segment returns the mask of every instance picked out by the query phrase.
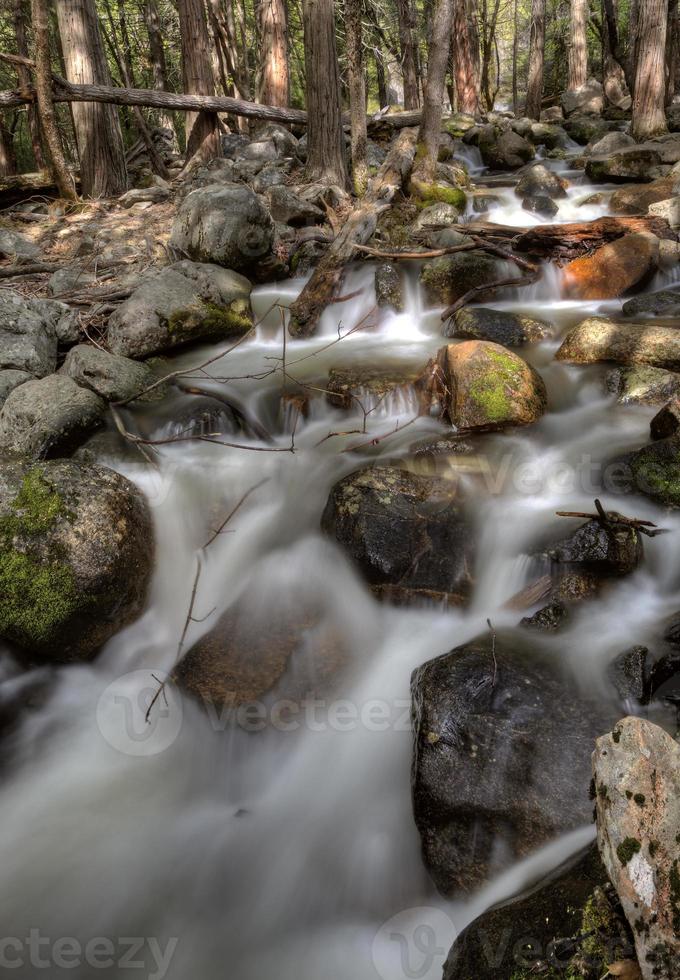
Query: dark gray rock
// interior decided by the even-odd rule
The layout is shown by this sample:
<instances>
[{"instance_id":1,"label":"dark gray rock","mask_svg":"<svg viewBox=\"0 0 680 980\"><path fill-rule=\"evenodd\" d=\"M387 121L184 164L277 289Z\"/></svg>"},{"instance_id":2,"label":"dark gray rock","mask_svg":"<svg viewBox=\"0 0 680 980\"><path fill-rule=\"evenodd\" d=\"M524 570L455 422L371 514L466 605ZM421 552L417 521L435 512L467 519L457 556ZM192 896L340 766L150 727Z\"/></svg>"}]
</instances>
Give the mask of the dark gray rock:
<instances>
[{"instance_id":1,"label":"dark gray rock","mask_svg":"<svg viewBox=\"0 0 680 980\"><path fill-rule=\"evenodd\" d=\"M404 307L403 286L400 271L396 264L385 262L376 267L375 276L375 290L378 307L391 309L400 313Z\"/></svg>"},{"instance_id":2,"label":"dark gray rock","mask_svg":"<svg viewBox=\"0 0 680 980\"><path fill-rule=\"evenodd\" d=\"M503 277L503 267L501 262L482 252L471 251L449 255L424 263L420 276L420 280L424 286L427 298L433 303L447 305L454 303L472 288L492 283ZM484 293L479 293L478 299L484 302Z\"/></svg>"},{"instance_id":3,"label":"dark gray rock","mask_svg":"<svg viewBox=\"0 0 680 980\"><path fill-rule=\"evenodd\" d=\"M542 164L537 164L528 170L520 179L515 188L516 195L522 198L527 197L543 197L555 199L567 197L568 182Z\"/></svg>"},{"instance_id":4,"label":"dark gray rock","mask_svg":"<svg viewBox=\"0 0 680 980\"><path fill-rule=\"evenodd\" d=\"M648 693L647 670L648 648L641 646L635 646L628 650L623 652L609 665L608 676L622 701L633 700L641 703L647 700Z\"/></svg>"},{"instance_id":5,"label":"dark gray rock","mask_svg":"<svg viewBox=\"0 0 680 980\"><path fill-rule=\"evenodd\" d=\"M27 381L34 380L33 376L27 372L15 370L2 370L0 373L0 407L1 409L10 393L16 388Z\"/></svg>"},{"instance_id":6,"label":"dark gray rock","mask_svg":"<svg viewBox=\"0 0 680 980\"><path fill-rule=\"evenodd\" d=\"M543 196L525 197L522 202L522 206L523 210L548 218L552 218L559 212L559 206L551 198Z\"/></svg>"},{"instance_id":7,"label":"dark gray rock","mask_svg":"<svg viewBox=\"0 0 680 980\"><path fill-rule=\"evenodd\" d=\"M635 528L614 522L617 515L613 512L607 512L613 522L605 524L597 520L590 520L548 551L548 557L554 562L561 564L575 564L584 565L600 577L626 575L635 570L643 556L642 536Z\"/></svg>"},{"instance_id":8,"label":"dark gray rock","mask_svg":"<svg viewBox=\"0 0 680 980\"><path fill-rule=\"evenodd\" d=\"M296 227L319 224L325 222L325 213L318 207L300 198L286 187L282 186L272 186L267 194L272 218L276 221Z\"/></svg>"},{"instance_id":9,"label":"dark gray rock","mask_svg":"<svg viewBox=\"0 0 680 980\"><path fill-rule=\"evenodd\" d=\"M0 452L35 458L44 458L49 456L68 455L90 432L101 424L105 409L105 402L91 391L81 387L70 378L55 374L43 379L25 382L11 392L0 411Z\"/></svg>"},{"instance_id":10,"label":"dark gray rock","mask_svg":"<svg viewBox=\"0 0 680 980\"><path fill-rule=\"evenodd\" d=\"M444 337L487 340L509 347L519 346L544 339L551 335L551 327L546 323L524 315L480 307L469 306L459 310L444 328Z\"/></svg>"},{"instance_id":11,"label":"dark gray rock","mask_svg":"<svg viewBox=\"0 0 680 980\"><path fill-rule=\"evenodd\" d=\"M676 397L662 408L652 420L650 424L650 430L651 438L655 440L667 438L671 436L677 435L680 430L680 400Z\"/></svg>"},{"instance_id":12,"label":"dark gray rock","mask_svg":"<svg viewBox=\"0 0 680 980\"><path fill-rule=\"evenodd\" d=\"M78 345L70 350L59 372L72 378L81 386L89 389L108 401L122 401L134 398L156 381L154 373L148 366L127 358L87 345Z\"/></svg>"},{"instance_id":13,"label":"dark gray rock","mask_svg":"<svg viewBox=\"0 0 680 980\"><path fill-rule=\"evenodd\" d=\"M637 317L653 317L657 316L668 317L680 317L680 291L664 290L657 292L634 297L623 304L622 311L626 316Z\"/></svg>"}]
</instances>

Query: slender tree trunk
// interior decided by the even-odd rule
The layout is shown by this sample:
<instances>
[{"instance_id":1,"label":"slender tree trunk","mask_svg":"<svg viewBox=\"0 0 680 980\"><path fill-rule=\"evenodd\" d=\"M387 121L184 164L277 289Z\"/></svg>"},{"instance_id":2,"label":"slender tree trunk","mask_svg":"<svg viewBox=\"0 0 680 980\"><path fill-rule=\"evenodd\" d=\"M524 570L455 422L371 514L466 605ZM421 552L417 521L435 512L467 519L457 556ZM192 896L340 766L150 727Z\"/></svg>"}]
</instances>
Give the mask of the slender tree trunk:
<instances>
[{"instance_id":1,"label":"slender tree trunk","mask_svg":"<svg viewBox=\"0 0 680 980\"><path fill-rule=\"evenodd\" d=\"M144 17L149 43L149 51L153 77L153 87L159 91L168 91L167 69L159 11L155 0L146 0L144 7ZM168 129L172 132L175 139L175 123L171 114L159 113L157 117L161 127Z\"/></svg>"},{"instance_id":2,"label":"slender tree trunk","mask_svg":"<svg viewBox=\"0 0 680 980\"><path fill-rule=\"evenodd\" d=\"M544 80L545 17L546 9L546 0L532 0L529 59L529 72L525 113L530 119L540 119Z\"/></svg>"},{"instance_id":3,"label":"slender tree trunk","mask_svg":"<svg viewBox=\"0 0 680 980\"><path fill-rule=\"evenodd\" d=\"M27 112L27 118L32 150L37 170L46 168L45 157L42 150L40 126L36 106L29 106ZM26 8L24 0L14 0L13 20L16 37L17 53L23 57L29 57L29 53L26 32ZM16 70L20 88L29 88L32 83L30 71L26 66L17 65Z\"/></svg>"},{"instance_id":4,"label":"slender tree trunk","mask_svg":"<svg viewBox=\"0 0 680 980\"><path fill-rule=\"evenodd\" d=\"M571 0L571 20L570 41L568 49L568 87L570 91L576 91L585 85L588 77L587 25L588 17L588 0Z\"/></svg>"},{"instance_id":5,"label":"slender tree trunk","mask_svg":"<svg viewBox=\"0 0 680 980\"><path fill-rule=\"evenodd\" d=\"M480 54L476 0L454 0L453 35L453 72L455 81L456 101L457 111L473 115L479 114L480 74Z\"/></svg>"},{"instance_id":6,"label":"slender tree trunk","mask_svg":"<svg viewBox=\"0 0 680 980\"><path fill-rule=\"evenodd\" d=\"M436 5L433 15L432 31L429 47L429 60L422 115L418 136L417 156L412 181L413 188L417 193L435 180L440 138L443 100L445 92L445 82L451 44L451 30L454 0L436 0Z\"/></svg>"},{"instance_id":7,"label":"slender tree trunk","mask_svg":"<svg viewBox=\"0 0 680 980\"><path fill-rule=\"evenodd\" d=\"M628 51L625 68L626 76L631 94L634 98L634 93L638 52L638 37L640 6L640 0L630 0L629 13L628 36Z\"/></svg>"},{"instance_id":8,"label":"slender tree trunk","mask_svg":"<svg viewBox=\"0 0 680 980\"><path fill-rule=\"evenodd\" d=\"M350 111L352 174L353 187L356 194L361 197L366 189L369 175L367 161L366 89L363 58L362 17L362 0L345 0L345 14L347 65Z\"/></svg>"},{"instance_id":9,"label":"slender tree trunk","mask_svg":"<svg viewBox=\"0 0 680 980\"><path fill-rule=\"evenodd\" d=\"M4 119L0 115L0 177L6 177L15 175L18 172L12 132L6 125Z\"/></svg>"},{"instance_id":10,"label":"slender tree trunk","mask_svg":"<svg viewBox=\"0 0 680 980\"><path fill-rule=\"evenodd\" d=\"M603 86L606 97L614 106L619 106L630 94L624 70L625 59L622 54L620 38L618 28L618 7L617 0L603 0L602 6L603 38Z\"/></svg>"},{"instance_id":11,"label":"slender tree trunk","mask_svg":"<svg viewBox=\"0 0 680 980\"><path fill-rule=\"evenodd\" d=\"M666 84L665 73L665 58L668 12L668 0L644 0L639 9L636 69L631 131L634 138L641 140L666 132L665 99Z\"/></svg>"},{"instance_id":12,"label":"slender tree trunk","mask_svg":"<svg viewBox=\"0 0 680 980\"><path fill-rule=\"evenodd\" d=\"M73 114L80 164L82 193L85 197L116 196L126 191L127 179L124 148L118 113L114 106L92 103L73 105ZM80 84L112 84L103 44L94 0L57 0L56 6L67 80ZM55 148L50 146L51 155Z\"/></svg>"},{"instance_id":13,"label":"slender tree trunk","mask_svg":"<svg viewBox=\"0 0 680 980\"><path fill-rule=\"evenodd\" d=\"M666 93L665 98L666 104L670 104L677 90L676 88L680 55L678 47L678 35L680 22L678 8L678 0L669 0L668 9L668 20L666 46Z\"/></svg>"},{"instance_id":14,"label":"slender tree trunk","mask_svg":"<svg viewBox=\"0 0 680 980\"><path fill-rule=\"evenodd\" d=\"M493 110L495 95L491 89L491 64L494 57L496 44L496 29L500 6L500 0L495 0L490 20L487 14L487 2L483 0L483 32L481 78L481 90L486 107L489 111ZM480 43L477 39L477 48Z\"/></svg>"},{"instance_id":15,"label":"slender tree trunk","mask_svg":"<svg viewBox=\"0 0 680 980\"><path fill-rule=\"evenodd\" d=\"M514 0L513 23L514 28L512 54L512 87L513 111L516 116L519 111L518 82L518 63L519 41L519 15L518 4L519 0Z\"/></svg>"},{"instance_id":16,"label":"slender tree trunk","mask_svg":"<svg viewBox=\"0 0 680 980\"><path fill-rule=\"evenodd\" d=\"M416 29L416 18L413 0L396 0L398 19L404 89L404 105L407 110L419 108L420 103L418 77L418 49Z\"/></svg>"},{"instance_id":17,"label":"slender tree trunk","mask_svg":"<svg viewBox=\"0 0 680 980\"><path fill-rule=\"evenodd\" d=\"M303 6L308 124L307 137L308 141L307 178L312 181L321 181L345 187L349 184L346 159L340 93L340 82L336 43L333 0L303 0Z\"/></svg>"},{"instance_id":18,"label":"slender tree trunk","mask_svg":"<svg viewBox=\"0 0 680 980\"><path fill-rule=\"evenodd\" d=\"M77 200L73 179L67 167L55 114L52 98L52 81L49 42L48 14L46 0L31 0L31 15L34 37L35 79L36 96L41 126L45 139L50 159L50 169L61 197L70 200Z\"/></svg>"},{"instance_id":19,"label":"slender tree trunk","mask_svg":"<svg viewBox=\"0 0 680 980\"><path fill-rule=\"evenodd\" d=\"M211 96L215 94L207 22L203 0L179 0L178 5L182 46L182 56L184 89L186 93ZM186 164L193 162L206 162L221 155L219 123L217 114L212 112L187 113L186 126Z\"/></svg>"},{"instance_id":20,"label":"slender tree trunk","mask_svg":"<svg viewBox=\"0 0 680 980\"><path fill-rule=\"evenodd\" d=\"M286 107L290 104L290 95L288 39L288 16L286 0L258 0L256 9L258 22L260 53L258 100L264 104Z\"/></svg>"}]
</instances>

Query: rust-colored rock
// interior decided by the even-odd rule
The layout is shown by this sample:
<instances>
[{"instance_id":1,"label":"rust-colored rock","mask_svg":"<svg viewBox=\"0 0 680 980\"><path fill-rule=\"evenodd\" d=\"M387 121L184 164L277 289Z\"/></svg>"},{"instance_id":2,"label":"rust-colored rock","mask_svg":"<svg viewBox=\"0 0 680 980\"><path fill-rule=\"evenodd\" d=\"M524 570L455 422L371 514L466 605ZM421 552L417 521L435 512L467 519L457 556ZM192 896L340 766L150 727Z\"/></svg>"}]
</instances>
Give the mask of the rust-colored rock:
<instances>
[{"instance_id":1,"label":"rust-colored rock","mask_svg":"<svg viewBox=\"0 0 680 980\"><path fill-rule=\"evenodd\" d=\"M569 263L564 269L563 292L566 297L581 300L592 300L616 298L648 279L658 266L659 241L655 236L644 234L634 234L625 236L598 249L592 254L581 257Z\"/></svg>"}]
</instances>

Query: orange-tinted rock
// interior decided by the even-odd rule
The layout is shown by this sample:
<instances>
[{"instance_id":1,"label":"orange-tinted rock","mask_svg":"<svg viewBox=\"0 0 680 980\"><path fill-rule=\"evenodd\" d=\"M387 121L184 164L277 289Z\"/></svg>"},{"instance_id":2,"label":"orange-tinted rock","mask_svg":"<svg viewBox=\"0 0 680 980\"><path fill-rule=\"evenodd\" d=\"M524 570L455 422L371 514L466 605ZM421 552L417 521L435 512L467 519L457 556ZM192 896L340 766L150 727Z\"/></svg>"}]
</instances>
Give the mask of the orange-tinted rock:
<instances>
[{"instance_id":1,"label":"orange-tinted rock","mask_svg":"<svg viewBox=\"0 0 680 980\"><path fill-rule=\"evenodd\" d=\"M566 297L583 300L611 299L621 296L633 287L642 283L652 275L658 265L659 241L655 236L643 234L626 235L598 249L593 253L570 262L564 270L563 292Z\"/></svg>"}]
</instances>

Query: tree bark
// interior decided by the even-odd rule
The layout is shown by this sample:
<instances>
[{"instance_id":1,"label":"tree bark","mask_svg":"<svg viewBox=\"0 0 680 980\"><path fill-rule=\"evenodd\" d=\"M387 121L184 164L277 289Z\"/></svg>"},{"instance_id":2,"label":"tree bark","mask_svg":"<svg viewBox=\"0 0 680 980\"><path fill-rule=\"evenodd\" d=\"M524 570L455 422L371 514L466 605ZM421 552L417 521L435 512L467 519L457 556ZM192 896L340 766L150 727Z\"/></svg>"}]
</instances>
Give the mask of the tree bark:
<instances>
[{"instance_id":1,"label":"tree bark","mask_svg":"<svg viewBox=\"0 0 680 980\"><path fill-rule=\"evenodd\" d=\"M666 67L666 89L665 100L666 104L670 104L677 90L678 73L680 66L680 52L678 47L680 23L678 7L678 0L669 0L665 63Z\"/></svg>"},{"instance_id":2,"label":"tree bark","mask_svg":"<svg viewBox=\"0 0 680 980\"><path fill-rule=\"evenodd\" d=\"M439 147L445 83L451 45L451 26L453 14L453 0L437 0L433 17L432 30L429 48L429 60L422 115L418 137L417 160L411 184L417 194L419 189L435 180Z\"/></svg>"},{"instance_id":3,"label":"tree bark","mask_svg":"<svg viewBox=\"0 0 680 980\"><path fill-rule=\"evenodd\" d=\"M500 7L500 0L494 0L491 18L487 18L487 2L483 0L483 32L481 78L481 89L487 109L492 112L496 94L491 89L491 63L496 51L496 30Z\"/></svg>"},{"instance_id":4,"label":"tree bark","mask_svg":"<svg viewBox=\"0 0 680 980\"><path fill-rule=\"evenodd\" d=\"M340 80L336 44L333 0L303 0L303 7L308 125L308 152L306 172L308 180L337 184L343 188L349 185L346 160L340 93Z\"/></svg>"},{"instance_id":5,"label":"tree bark","mask_svg":"<svg viewBox=\"0 0 680 980\"><path fill-rule=\"evenodd\" d=\"M638 17L636 70L632 114L631 135L638 140L643 140L667 131L667 123L665 113L665 58L668 5L667 0L646 0L639 6Z\"/></svg>"},{"instance_id":6,"label":"tree bark","mask_svg":"<svg viewBox=\"0 0 680 980\"><path fill-rule=\"evenodd\" d=\"M362 12L362 0L345 0L345 16L347 63L350 112L352 179L355 194L360 197L365 193L368 182L366 100L366 90L363 57L363 46L361 16Z\"/></svg>"},{"instance_id":7,"label":"tree bark","mask_svg":"<svg viewBox=\"0 0 680 980\"><path fill-rule=\"evenodd\" d=\"M623 99L630 95L630 86L626 77L625 70L626 60L623 54L618 24L618 0L602 0L603 24L603 85L606 97L614 105L619 105Z\"/></svg>"},{"instance_id":8,"label":"tree bark","mask_svg":"<svg viewBox=\"0 0 680 980\"><path fill-rule=\"evenodd\" d=\"M525 113L530 119L540 119L544 80L545 17L546 9L546 0L533 0L530 33L529 72Z\"/></svg>"},{"instance_id":9,"label":"tree bark","mask_svg":"<svg viewBox=\"0 0 680 980\"><path fill-rule=\"evenodd\" d=\"M587 23L588 19L588 0L571 0L571 16L570 21L571 27L568 54L568 87L570 91L576 91L585 85L588 75Z\"/></svg>"},{"instance_id":10,"label":"tree bark","mask_svg":"<svg viewBox=\"0 0 680 980\"><path fill-rule=\"evenodd\" d=\"M365 244L375 232L379 215L389 207L395 195L404 185L412 168L416 144L415 130L405 129L399 134L377 174L370 182L365 196L352 212L296 301L292 304L290 312L289 333L296 338L308 337L314 333L324 310L333 300L342 284L345 265L355 254L355 246Z\"/></svg>"},{"instance_id":11,"label":"tree bark","mask_svg":"<svg viewBox=\"0 0 680 980\"><path fill-rule=\"evenodd\" d=\"M519 23L519 11L518 6L519 0L514 0L513 21L514 34L513 34L512 57L512 88L513 112L517 115L519 111L518 80Z\"/></svg>"},{"instance_id":12,"label":"tree bark","mask_svg":"<svg viewBox=\"0 0 680 980\"><path fill-rule=\"evenodd\" d=\"M15 175L17 172L17 164L12 132L8 129L3 118L0 116L0 178Z\"/></svg>"},{"instance_id":13,"label":"tree bark","mask_svg":"<svg viewBox=\"0 0 680 980\"><path fill-rule=\"evenodd\" d=\"M42 131L43 131L50 159L50 172L56 184L60 197L69 200L78 200L73 179L67 167L55 114L52 95L48 17L46 0L31 0L31 14L34 36L36 89L38 109Z\"/></svg>"},{"instance_id":14,"label":"tree bark","mask_svg":"<svg viewBox=\"0 0 680 980\"><path fill-rule=\"evenodd\" d=\"M404 105L407 110L419 108L420 102L418 72L418 47L416 29L416 16L412 0L396 0L404 89Z\"/></svg>"},{"instance_id":15,"label":"tree bark","mask_svg":"<svg viewBox=\"0 0 680 980\"><path fill-rule=\"evenodd\" d=\"M258 0L256 10L257 14L260 49L260 65L259 70L258 101L269 105L280 106L288 106L290 101L289 61L288 42L288 17L286 0Z\"/></svg>"},{"instance_id":16,"label":"tree bark","mask_svg":"<svg viewBox=\"0 0 680 980\"><path fill-rule=\"evenodd\" d=\"M186 93L214 96L214 80L210 54L210 47L206 16L203 0L179 0L178 5L182 51L183 80ZM221 155L219 124L217 113L209 111L188 114L186 122L186 165L206 162Z\"/></svg>"},{"instance_id":17,"label":"tree bark","mask_svg":"<svg viewBox=\"0 0 680 980\"><path fill-rule=\"evenodd\" d=\"M27 113L28 126L33 154L37 168L42 170L46 165L42 147L40 125L37 112L35 107L30 106ZM28 57L28 44L26 34L26 11L25 0L14 0L14 14L13 18L16 37L17 51L20 56ZM29 87L31 83L30 71L25 66L17 65L17 74L20 87Z\"/></svg>"},{"instance_id":18,"label":"tree bark","mask_svg":"<svg viewBox=\"0 0 680 980\"><path fill-rule=\"evenodd\" d=\"M144 17L149 43L149 51L153 77L154 88L159 91L168 91L167 68L159 11L155 0L146 0L144 7ZM167 113L160 113L157 118L161 127L169 129L175 136L175 125L172 116Z\"/></svg>"},{"instance_id":19,"label":"tree bark","mask_svg":"<svg viewBox=\"0 0 680 980\"><path fill-rule=\"evenodd\" d=\"M480 57L479 36L477 20L477 0L454 0L453 35L453 61L456 97L456 107L458 111L475 116L479 114L480 76Z\"/></svg>"}]
</instances>

